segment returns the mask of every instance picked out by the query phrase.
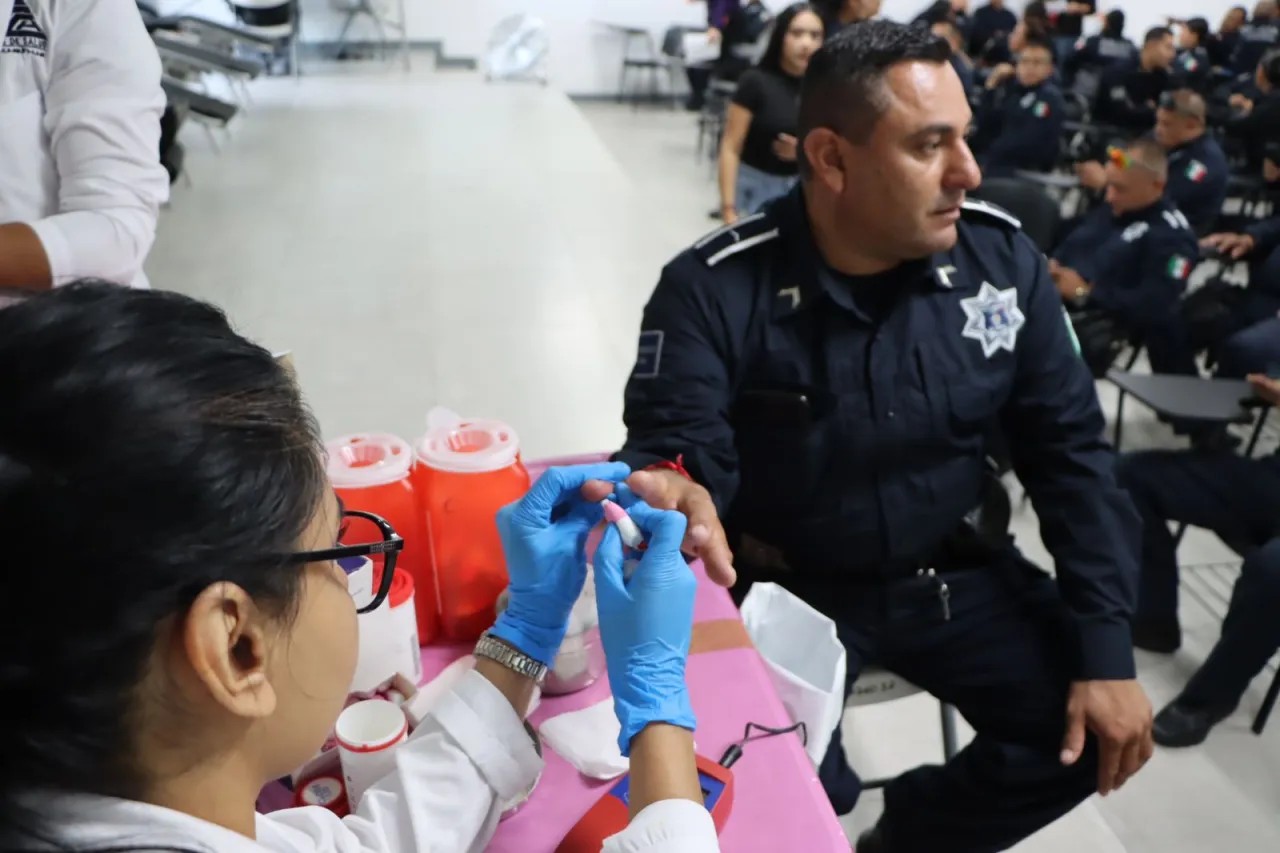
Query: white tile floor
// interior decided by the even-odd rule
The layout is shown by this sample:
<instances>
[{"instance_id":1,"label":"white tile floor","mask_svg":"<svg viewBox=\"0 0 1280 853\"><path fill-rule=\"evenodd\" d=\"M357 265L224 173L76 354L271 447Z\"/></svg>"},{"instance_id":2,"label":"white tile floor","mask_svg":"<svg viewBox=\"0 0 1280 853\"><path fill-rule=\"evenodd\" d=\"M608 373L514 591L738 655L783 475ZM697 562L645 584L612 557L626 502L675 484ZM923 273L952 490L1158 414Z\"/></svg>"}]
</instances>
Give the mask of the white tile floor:
<instances>
[{"instance_id":1,"label":"white tile floor","mask_svg":"<svg viewBox=\"0 0 1280 853\"><path fill-rule=\"evenodd\" d=\"M706 214L716 199L708 168L695 160L693 119L688 115L594 104L579 109L553 90L524 85L486 86L470 74L402 75L375 67L366 72L261 81L220 156L194 128L183 133L194 187L177 186L147 269L154 283L217 302L246 333L274 348L292 348L303 384L328 435L375 428L416 436L428 407L443 403L467 414L502 417L518 428L528 457L614 446L622 439L621 388L631 363L639 312L665 259L711 226ZM1027 852L1188 853L1209 848L1256 853L1280 848L1280 720L1258 738L1247 727L1266 686L1259 679L1238 711L1198 750L1159 752L1148 769L1108 800L1095 799L1016 849ZM852 713L845 747L866 776L883 775L941 755L935 703L922 696ZM1191 600L1184 604L1187 647L1174 658L1140 657L1141 678L1157 706L1170 699L1216 638L1217 621ZM1125 411L1128 447L1172 441L1137 405ZM1184 563L1232 558L1216 539L1193 531L1182 550ZM1047 562L1029 511L1015 521L1019 540L1032 558ZM880 799L872 793L845 822L851 833L875 820ZM1102 387L1103 402L1114 412L1113 389Z\"/></svg>"}]
</instances>

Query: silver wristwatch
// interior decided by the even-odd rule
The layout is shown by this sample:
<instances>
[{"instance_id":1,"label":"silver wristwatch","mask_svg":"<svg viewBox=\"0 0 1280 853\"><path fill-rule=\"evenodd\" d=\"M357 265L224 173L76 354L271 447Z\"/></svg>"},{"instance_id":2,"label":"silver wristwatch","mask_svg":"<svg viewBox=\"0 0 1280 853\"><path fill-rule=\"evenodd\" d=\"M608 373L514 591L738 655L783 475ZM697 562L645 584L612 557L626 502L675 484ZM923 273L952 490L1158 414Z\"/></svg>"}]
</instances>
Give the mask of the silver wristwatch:
<instances>
[{"instance_id":1,"label":"silver wristwatch","mask_svg":"<svg viewBox=\"0 0 1280 853\"><path fill-rule=\"evenodd\" d=\"M548 667L516 649L510 645L492 636L486 631L481 637L474 650L475 656L490 659L519 674L533 679L537 685L541 685L548 671Z\"/></svg>"}]
</instances>

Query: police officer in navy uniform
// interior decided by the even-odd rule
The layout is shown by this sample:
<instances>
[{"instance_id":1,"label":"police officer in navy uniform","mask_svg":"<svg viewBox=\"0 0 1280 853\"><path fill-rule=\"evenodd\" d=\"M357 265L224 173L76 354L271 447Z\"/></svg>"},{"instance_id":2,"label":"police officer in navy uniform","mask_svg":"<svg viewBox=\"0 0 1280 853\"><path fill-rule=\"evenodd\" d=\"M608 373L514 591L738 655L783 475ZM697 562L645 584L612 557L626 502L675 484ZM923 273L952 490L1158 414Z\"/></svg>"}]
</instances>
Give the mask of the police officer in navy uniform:
<instances>
[{"instance_id":1,"label":"police officer in navy uniform","mask_svg":"<svg viewBox=\"0 0 1280 853\"><path fill-rule=\"evenodd\" d=\"M1220 143L1207 131L1205 101L1199 94L1187 88L1161 94L1153 137L1165 148L1168 158L1168 177L1166 196L1185 216L1198 236L1207 234L1221 214L1230 175L1229 163Z\"/></svg>"},{"instance_id":2,"label":"police officer in navy uniform","mask_svg":"<svg viewBox=\"0 0 1280 853\"><path fill-rule=\"evenodd\" d=\"M991 72L985 83L979 127L983 144L979 157L984 173L990 175L1011 174L1019 170L1051 172L1058 159L1059 141L1065 117L1063 95L1053 80L1054 59L1048 38L1029 35L1018 54L1016 69L1004 64Z\"/></svg>"},{"instance_id":3,"label":"police officer in navy uniform","mask_svg":"<svg viewBox=\"0 0 1280 853\"><path fill-rule=\"evenodd\" d=\"M1099 84L1093 117L1096 121L1136 135L1146 132L1153 124L1159 95L1170 87L1172 78L1170 71L1175 55L1175 49L1172 31L1166 27L1156 27L1147 31L1140 54L1135 61L1118 63L1107 68L1103 73Z\"/></svg>"},{"instance_id":4,"label":"police officer in navy uniform","mask_svg":"<svg viewBox=\"0 0 1280 853\"><path fill-rule=\"evenodd\" d=\"M1055 251L1049 269L1064 299L1087 312L1087 321L1099 313L1112 320L1129 339L1145 344L1154 372L1195 375L1196 368L1179 307L1187 280L1200 254L1197 239L1185 216L1165 199L1169 165L1164 150L1156 141L1144 139L1133 142L1123 150L1112 149L1112 160L1106 165L1106 203L1093 210ZM1084 333L1086 359L1102 358L1102 363L1091 364L1097 376L1109 366L1110 352L1093 353Z\"/></svg>"},{"instance_id":5,"label":"police officer in navy uniform","mask_svg":"<svg viewBox=\"0 0 1280 853\"><path fill-rule=\"evenodd\" d=\"M1044 259L1010 214L964 198L981 177L964 137L972 116L943 41L918 28L874 20L829 40L811 61L802 89L799 131L803 161L801 186L760 213L706 236L667 265L644 313L637 364L625 392L628 438L620 457L638 471L629 482L650 503L682 510L690 519L687 547L720 583L762 579L780 582L834 619L847 650L850 685L862 668L878 663L957 707L978 733L948 765L915 768L886 785L884 816L857 844L858 853L1003 850L1071 810L1094 791L1110 792L1136 773L1151 754L1151 707L1135 677L1130 631L1137 571L1137 518L1113 477L1113 459L1091 376L1074 352L1063 308ZM986 464L991 434L1007 434L1012 463L1039 513L1042 537L1056 561L1057 581L1023 559L1005 532L981 521L1001 490ZM851 810L859 792L836 732L819 774L837 812Z\"/></svg>"}]
</instances>

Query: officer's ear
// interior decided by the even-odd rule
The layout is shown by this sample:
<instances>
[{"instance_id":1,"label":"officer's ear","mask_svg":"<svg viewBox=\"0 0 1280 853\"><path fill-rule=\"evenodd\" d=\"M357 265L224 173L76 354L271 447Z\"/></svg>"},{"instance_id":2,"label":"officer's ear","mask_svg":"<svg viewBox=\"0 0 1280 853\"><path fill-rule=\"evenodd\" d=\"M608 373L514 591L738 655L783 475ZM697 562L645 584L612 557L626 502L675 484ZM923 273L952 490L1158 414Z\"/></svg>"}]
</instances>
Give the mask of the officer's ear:
<instances>
[{"instance_id":1,"label":"officer's ear","mask_svg":"<svg viewBox=\"0 0 1280 853\"><path fill-rule=\"evenodd\" d=\"M812 130L805 136L802 146L805 159L808 165L811 178L836 193L842 192L847 179L845 149L849 143L832 128L819 127Z\"/></svg>"}]
</instances>

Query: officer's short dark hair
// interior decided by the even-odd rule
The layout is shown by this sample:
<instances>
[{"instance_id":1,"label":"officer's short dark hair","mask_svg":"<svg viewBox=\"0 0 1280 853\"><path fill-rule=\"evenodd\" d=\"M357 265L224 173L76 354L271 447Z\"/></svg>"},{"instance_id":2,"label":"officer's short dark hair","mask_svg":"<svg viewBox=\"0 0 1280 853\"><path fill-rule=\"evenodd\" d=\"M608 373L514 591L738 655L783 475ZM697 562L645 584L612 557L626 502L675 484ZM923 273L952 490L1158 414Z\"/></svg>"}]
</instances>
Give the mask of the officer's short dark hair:
<instances>
[{"instance_id":1,"label":"officer's short dark hair","mask_svg":"<svg viewBox=\"0 0 1280 853\"><path fill-rule=\"evenodd\" d=\"M1280 48L1272 48L1265 52L1259 61L1259 68L1267 82L1273 86L1280 85Z\"/></svg>"},{"instance_id":2,"label":"officer's short dark hair","mask_svg":"<svg viewBox=\"0 0 1280 853\"><path fill-rule=\"evenodd\" d=\"M1103 35L1118 37L1122 36L1126 21L1126 17L1124 11L1120 9L1116 9L1107 12L1104 21Z\"/></svg>"},{"instance_id":3,"label":"officer's short dark hair","mask_svg":"<svg viewBox=\"0 0 1280 853\"><path fill-rule=\"evenodd\" d=\"M1158 41L1163 41L1164 39L1172 37L1172 32L1170 28L1166 26L1151 27L1144 36L1143 45L1145 46Z\"/></svg>"},{"instance_id":4,"label":"officer's short dark hair","mask_svg":"<svg viewBox=\"0 0 1280 853\"><path fill-rule=\"evenodd\" d=\"M1033 34L1026 37L1023 44L1022 51L1029 49L1042 49L1053 55L1053 50L1052 43L1048 37L1040 34Z\"/></svg>"},{"instance_id":5,"label":"officer's short dark hair","mask_svg":"<svg viewBox=\"0 0 1280 853\"><path fill-rule=\"evenodd\" d=\"M1129 142L1125 148L1131 162L1162 179L1167 178L1167 166L1168 160L1166 150L1153 139L1142 138Z\"/></svg>"},{"instance_id":6,"label":"officer's short dark hair","mask_svg":"<svg viewBox=\"0 0 1280 853\"><path fill-rule=\"evenodd\" d=\"M816 128L829 128L855 144L864 144L871 136L876 120L888 105L883 78L890 68L901 63L919 61L940 64L948 61L952 54L949 43L929 30L882 19L875 19L853 24L823 45L810 60L801 88L798 137L802 141ZM810 167L801 157L801 169L806 175Z\"/></svg>"}]
</instances>

